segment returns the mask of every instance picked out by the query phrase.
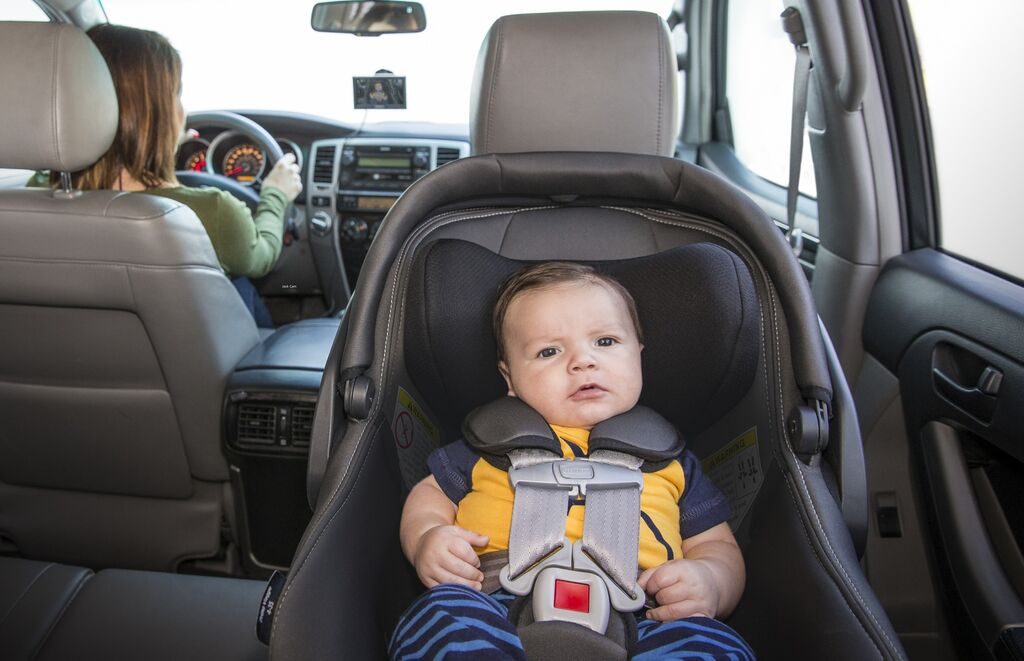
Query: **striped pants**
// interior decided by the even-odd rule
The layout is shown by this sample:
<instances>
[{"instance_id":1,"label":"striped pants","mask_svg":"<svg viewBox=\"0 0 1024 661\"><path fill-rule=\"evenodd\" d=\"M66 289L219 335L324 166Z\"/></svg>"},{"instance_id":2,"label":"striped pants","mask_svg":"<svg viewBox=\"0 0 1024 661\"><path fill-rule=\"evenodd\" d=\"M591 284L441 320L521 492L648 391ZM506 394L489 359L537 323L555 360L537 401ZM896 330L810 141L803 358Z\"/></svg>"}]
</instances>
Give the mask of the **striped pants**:
<instances>
[{"instance_id":1,"label":"striped pants","mask_svg":"<svg viewBox=\"0 0 1024 661\"><path fill-rule=\"evenodd\" d=\"M444 584L431 589L419 597L404 613L392 637L388 651L391 659L404 660L424 659L525 660L525 653L514 626L508 618L508 607L514 597L502 591L489 595L457 584ZM754 661L754 653L738 634L726 625L713 619L698 617L664 623L642 618L637 622L638 636L632 660L667 659L726 659L738 661Z\"/></svg>"}]
</instances>

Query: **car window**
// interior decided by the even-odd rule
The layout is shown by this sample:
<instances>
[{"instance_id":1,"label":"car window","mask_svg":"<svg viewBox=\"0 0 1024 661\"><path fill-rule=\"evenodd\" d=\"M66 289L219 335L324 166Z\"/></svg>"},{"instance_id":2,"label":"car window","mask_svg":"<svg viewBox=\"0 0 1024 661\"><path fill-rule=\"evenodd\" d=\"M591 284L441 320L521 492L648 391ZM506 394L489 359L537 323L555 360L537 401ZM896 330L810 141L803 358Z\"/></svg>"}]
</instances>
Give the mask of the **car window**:
<instances>
[{"instance_id":1,"label":"car window","mask_svg":"<svg viewBox=\"0 0 1024 661\"><path fill-rule=\"evenodd\" d=\"M782 4L761 0L730 0L728 6L726 73L726 88L735 154L747 169L767 180L784 187L788 184L791 111L795 51L784 31L779 17ZM816 188L806 129L799 191L816 198Z\"/></svg>"},{"instance_id":2,"label":"car window","mask_svg":"<svg viewBox=\"0 0 1024 661\"><path fill-rule=\"evenodd\" d=\"M362 38L351 35L314 32L309 25L312 2L283 2L279 0L248 0L244 3L201 0L176 0L170 12L166 0L102 0L110 22L159 31L180 51L183 59L183 102L187 110L197 111L221 108L288 111L317 115L357 124L369 122L413 121L468 125L472 79L481 42L492 23L502 15L534 12L627 9L650 11L667 18L674 0L493 0L482 2L423 1L428 26L421 33ZM372 76L381 68L406 78L407 110L354 110L352 76Z\"/></svg>"},{"instance_id":3,"label":"car window","mask_svg":"<svg viewBox=\"0 0 1024 661\"><path fill-rule=\"evenodd\" d=\"M12 1L0 3L0 20L5 21L48 21L48 18L39 6L29 0Z\"/></svg>"},{"instance_id":4,"label":"car window","mask_svg":"<svg viewBox=\"0 0 1024 661\"><path fill-rule=\"evenodd\" d=\"M1019 159L1024 150L1024 127L1018 113L1024 98L1017 68L1024 59L1024 42L1017 33L1024 20L1024 3L999 0L977 0L967 12L960 3L909 0L927 100L938 189L940 245L943 249L1020 278L1024 278L1024 262L1019 254L1024 244L1024 228L1017 200L1020 188Z\"/></svg>"}]
</instances>

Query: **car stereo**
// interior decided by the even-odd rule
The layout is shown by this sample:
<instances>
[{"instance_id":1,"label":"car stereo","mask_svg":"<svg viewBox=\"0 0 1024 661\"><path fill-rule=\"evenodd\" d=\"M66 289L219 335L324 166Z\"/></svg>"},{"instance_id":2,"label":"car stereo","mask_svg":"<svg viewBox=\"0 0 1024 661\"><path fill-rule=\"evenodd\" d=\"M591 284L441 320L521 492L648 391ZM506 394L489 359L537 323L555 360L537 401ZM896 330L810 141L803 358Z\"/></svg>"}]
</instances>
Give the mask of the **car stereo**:
<instances>
[{"instance_id":1,"label":"car stereo","mask_svg":"<svg viewBox=\"0 0 1024 661\"><path fill-rule=\"evenodd\" d=\"M339 188L346 190L370 189L380 191L402 191L430 170L430 148L425 146L368 145L347 146L342 150L339 184Z\"/></svg>"}]
</instances>

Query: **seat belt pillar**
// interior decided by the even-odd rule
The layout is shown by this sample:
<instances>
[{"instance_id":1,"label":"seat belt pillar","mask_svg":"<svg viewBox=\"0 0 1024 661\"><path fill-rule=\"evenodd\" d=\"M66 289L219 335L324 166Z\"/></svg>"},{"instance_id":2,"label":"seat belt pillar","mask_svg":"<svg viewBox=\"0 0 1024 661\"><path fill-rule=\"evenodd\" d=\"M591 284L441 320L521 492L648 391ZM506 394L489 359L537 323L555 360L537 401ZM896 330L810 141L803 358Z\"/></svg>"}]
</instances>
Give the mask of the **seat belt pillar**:
<instances>
[{"instance_id":1,"label":"seat belt pillar","mask_svg":"<svg viewBox=\"0 0 1024 661\"><path fill-rule=\"evenodd\" d=\"M796 51L792 111L789 169L789 178L787 192L787 203L786 236L791 248L797 257L801 256L803 245L803 233L796 225L796 214L803 147L803 138L807 105L808 87L812 64L805 31L800 13L795 7L787 7L781 14L783 27Z\"/></svg>"}]
</instances>

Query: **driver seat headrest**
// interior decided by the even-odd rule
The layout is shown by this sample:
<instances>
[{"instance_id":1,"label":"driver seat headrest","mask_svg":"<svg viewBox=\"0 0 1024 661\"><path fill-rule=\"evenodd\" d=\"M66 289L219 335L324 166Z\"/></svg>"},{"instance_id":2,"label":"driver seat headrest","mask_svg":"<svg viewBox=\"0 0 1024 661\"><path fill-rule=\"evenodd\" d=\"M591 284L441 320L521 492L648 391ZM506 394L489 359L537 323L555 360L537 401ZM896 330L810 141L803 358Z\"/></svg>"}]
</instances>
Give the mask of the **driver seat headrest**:
<instances>
[{"instance_id":1,"label":"driver seat headrest","mask_svg":"<svg viewBox=\"0 0 1024 661\"><path fill-rule=\"evenodd\" d=\"M118 125L118 100L108 68L101 54L85 33L75 26L55 23L0 22L0 129L0 167L35 170L78 171L98 160L112 144Z\"/></svg>"},{"instance_id":2,"label":"driver seat headrest","mask_svg":"<svg viewBox=\"0 0 1024 661\"><path fill-rule=\"evenodd\" d=\"M606 151L672 156L678 132L679 112L676 60L666 22L654 13L634 11L525 14L500 17L489 30L480 49L471 97L470 129L473 154L545 151Z\"/></svg>"}]
</instances>

